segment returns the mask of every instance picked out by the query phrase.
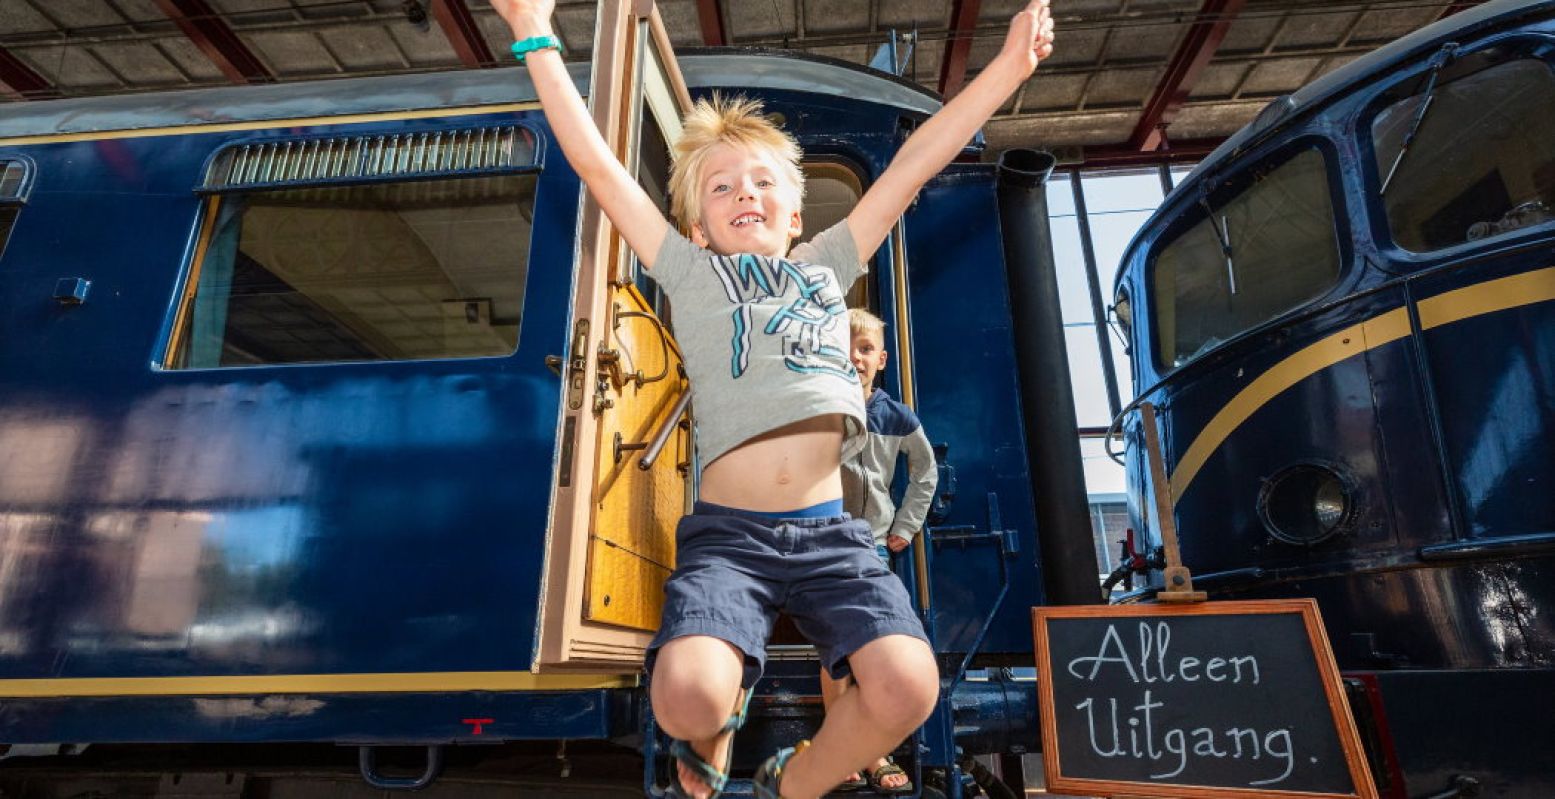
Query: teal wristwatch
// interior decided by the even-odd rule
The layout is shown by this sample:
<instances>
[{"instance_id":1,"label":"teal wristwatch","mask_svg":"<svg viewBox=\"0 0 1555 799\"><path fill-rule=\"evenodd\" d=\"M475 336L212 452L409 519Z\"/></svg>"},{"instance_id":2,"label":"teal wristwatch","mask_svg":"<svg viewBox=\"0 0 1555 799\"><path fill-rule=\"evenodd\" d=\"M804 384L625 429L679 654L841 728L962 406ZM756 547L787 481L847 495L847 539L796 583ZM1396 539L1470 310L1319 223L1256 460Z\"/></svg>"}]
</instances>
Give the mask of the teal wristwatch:
<instances>
[{"instance_id":1,"label":"teal wristwatch","mask_svg":"<svg viewBox=\"0 0 1555 799\"><path fill-rule=\"evenodd\" d=\"M546 49L554 49L561 53L564 49L559 38L554 35L546 35L526 38L515 42L511 47L512 52L520 64L525 63L526 56L530 53Z\"/></svg>"}]
</instances>

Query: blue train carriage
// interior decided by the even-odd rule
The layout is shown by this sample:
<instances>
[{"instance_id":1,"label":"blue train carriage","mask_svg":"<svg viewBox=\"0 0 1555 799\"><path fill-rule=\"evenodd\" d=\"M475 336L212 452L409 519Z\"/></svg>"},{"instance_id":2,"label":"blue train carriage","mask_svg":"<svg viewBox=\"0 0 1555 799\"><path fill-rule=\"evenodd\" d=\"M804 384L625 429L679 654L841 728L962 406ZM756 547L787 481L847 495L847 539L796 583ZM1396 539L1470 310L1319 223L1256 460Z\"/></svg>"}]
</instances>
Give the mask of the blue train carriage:
<instances>
[{"instance_id":1,"label":"blue train carriage","mask_svg":"<svg viewBox=\"0 0 1555 799\"><path fill-rule=\"evenodd\" d=\"M1387 796L1555 796L1555 562L1555 371L1555 146L1545 133L1555 118L1555 3L1497 0L1425 28L1274 102L1184 179L1129 247L1116 282L1115 308L1132 351L1136 395L1161 407L1168 480L1186 563L1213 597L1317 597L1379 780ZM1151 496L1138 414L1123 417L1134 524L1148 528L1139 498Z\"/></svg>"},{"instance_id":2,"label":"blue train carriage","mask_svg":"<svg viewBox=\"0 0 1555 799\"><path fill-rule=\"evenodd\" d=\"M674 559L673 529L694 487L686 389L668 309L565 163L521 70L502 69L10 105L0 128L0 680L0 739L12 755L80 751L83 744L358 744L364 776L399 787L435 776L442 745L581 740L651 743L638 673ZM905 575L923 603L945 665L948 699L913 751L950 772L954 794L963 755L1036 748L1034 692L996 670L968 679L968 667L1031 664L1026 608L1045 602L1038 511L1077 519L1075 551L1090 552L1083 503L1035 500L1031 406L1021 402L994 166L957 164L928 186L850 300L880 309L897 352L888 387L916 404L947 463L935 545L920 545ZM671 142L693 89L735 88L762 96L800 137L808 153L810 231L838 220L938 99L909 83L838 62L773 54L711 53L676 62L656 11L639 18L622 2L601 9L590 101L602 130L650 191L663 195ZM741 747L767 750L814 723L813 654L789 641L755 705L758 722ZM377 745L428 745L423 777L387 778L373 763ZM1002 206L1032 215L1046 166L1039 160L1002 171L1028 199Z\"/></svg>"}]
</instances>

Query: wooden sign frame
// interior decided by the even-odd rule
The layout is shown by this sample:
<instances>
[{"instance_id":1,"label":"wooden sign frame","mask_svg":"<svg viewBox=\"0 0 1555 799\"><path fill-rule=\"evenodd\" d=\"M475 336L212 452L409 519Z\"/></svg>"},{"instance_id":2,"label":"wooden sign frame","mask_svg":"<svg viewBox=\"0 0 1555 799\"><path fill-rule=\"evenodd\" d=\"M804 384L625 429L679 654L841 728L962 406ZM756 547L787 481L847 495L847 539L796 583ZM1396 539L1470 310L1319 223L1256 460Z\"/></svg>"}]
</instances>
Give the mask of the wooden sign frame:
<instances>
[{"instance_id":1,"label":"wooden sign frame","mask_svg":"<svg viewBox=\"0 0 1555 799\"><path fill-rule=\"evenodd\" d=\"M1042 747L1048 791L1089 796L1143 796L1188 799L1247 799L1251 797L1277 797L1281 799L1379 799L1328 640L1322 626L1316 600L1309 599L1204 602L1187 604L1157 604L1078 606L1032 608L1033 628L1036 646ZM1053 674L1047 627L1048 619L1177 617L1222 615L1241 616L1259 614L1299 614L1307 633L1334 727L1355 792L1351 793L1318 793L1280 789L1178 785L1133 781L1113 781L1065 776L1060 758L1054 688L1047 675Z\"/></svg>"}]
</instances>

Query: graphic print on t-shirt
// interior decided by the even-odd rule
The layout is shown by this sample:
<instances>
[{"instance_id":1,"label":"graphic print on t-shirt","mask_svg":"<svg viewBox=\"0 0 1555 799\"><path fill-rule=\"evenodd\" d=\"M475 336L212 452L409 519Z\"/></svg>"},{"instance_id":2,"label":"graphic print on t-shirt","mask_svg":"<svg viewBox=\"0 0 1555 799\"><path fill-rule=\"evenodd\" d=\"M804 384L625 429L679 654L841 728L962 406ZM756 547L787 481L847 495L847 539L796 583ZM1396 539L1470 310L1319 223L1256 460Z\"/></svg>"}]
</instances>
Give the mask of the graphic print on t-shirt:
<instances>
[{"instance_id":1,"label":"graphic print on t-shirt","mask_svg":"<svg viewBox=\"0 0 1555 799\"><path fill-rule=\"evenodd\" d=\"M844 301L836 287L833 272L828 268L751 254L715 256L710 260L733 307L732 314L731 373L734 378L742 377L749 365L753 332L758 325L753 316L758 308L772 313L760 331L767 338L780 336L785 366L794 372L831 374L856 382L856 372L845 350L836 345L839 329L846 331ZM772 303L762 303L772 298L789 301L772 309Z\"/></svg>"}]
</instances>

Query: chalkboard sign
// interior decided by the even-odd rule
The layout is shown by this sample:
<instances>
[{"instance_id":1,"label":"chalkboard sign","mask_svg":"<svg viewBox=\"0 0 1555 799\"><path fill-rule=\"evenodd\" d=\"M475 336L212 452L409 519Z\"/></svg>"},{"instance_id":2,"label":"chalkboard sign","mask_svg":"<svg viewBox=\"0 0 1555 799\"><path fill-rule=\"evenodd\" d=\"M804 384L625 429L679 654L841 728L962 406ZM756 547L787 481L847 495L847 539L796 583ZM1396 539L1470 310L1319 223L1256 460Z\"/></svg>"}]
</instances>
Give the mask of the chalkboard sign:
<instances>
[{"instance_id":1,"label":"chalkboard sign","mask_svg":"<svg viewBox=\"0 0 1555 799\"><path fill-rule=\"evenodd\" d=\"M1286 799L1344 797L1375 799L1376 794L1314 600L1276 600L1163 605L1089 606L1033 609L1047 782L1050 791L1096 796L1247 797L1266 794Z\"/></svg>"}]
</instances>

